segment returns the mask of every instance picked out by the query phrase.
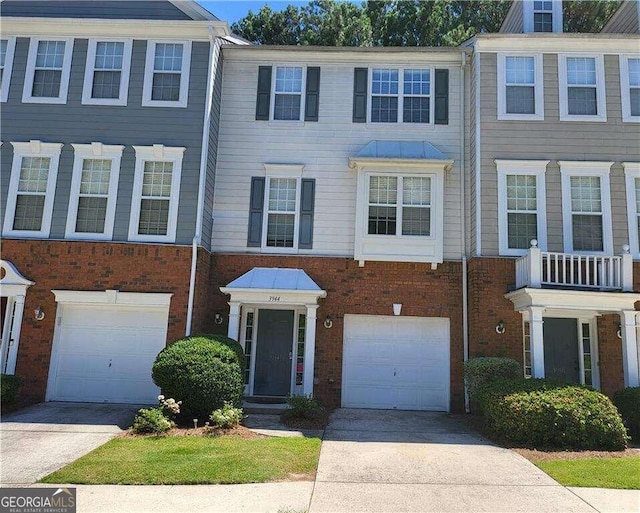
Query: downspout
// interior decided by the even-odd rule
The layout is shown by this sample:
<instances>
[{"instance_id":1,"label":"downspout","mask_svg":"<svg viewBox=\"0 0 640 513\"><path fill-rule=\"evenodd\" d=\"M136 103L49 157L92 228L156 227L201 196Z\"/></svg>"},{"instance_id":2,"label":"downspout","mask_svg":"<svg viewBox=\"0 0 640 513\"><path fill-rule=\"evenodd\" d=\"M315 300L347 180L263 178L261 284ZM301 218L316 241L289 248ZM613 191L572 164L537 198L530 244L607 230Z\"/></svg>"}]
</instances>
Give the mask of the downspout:
<instances>
[{"instance_id":1,"label":"downspout","mask_svg":"<svg viewBox=\"0 0 640 513\"><path fill-rule=\"evenodd\" d=\"M460 193L461 198L460 227L460 231L462 255L462 289L463 329L463 361L466 362L469 356L468 323L468 287L467 264L466 223L466 208L465 210L466 195L465 180L466 182L465 163L466 144L465 131L465 70L467 62L466 52L461 52L460 80L460 143L461 147L460 158L461 182ZM465 403L465 411L469 413L469 401L467 388L465 383L464 389Z\"/></svg>"},{"instance_id":2,"label":"downspout","mask_svg":"<svg viewBox=\"0 0 640 513\"><path fill-rule=\"evenodd\" d=\"M196 223L195 234L192 243L192 253L190 277L188 303L185 335L189 336L191 333L195 292L198 248L201 243L204 206L204 190L206 183L209 146L209 135L212 103L214 75L218 63L214 63L215 49L215 42L214 29L212 25L208 25L208 31L210 47L209 52L209 58L207 82L207 90L205 102L205 108L202 134L201 154Z\"/></svg>"}]
</instances>

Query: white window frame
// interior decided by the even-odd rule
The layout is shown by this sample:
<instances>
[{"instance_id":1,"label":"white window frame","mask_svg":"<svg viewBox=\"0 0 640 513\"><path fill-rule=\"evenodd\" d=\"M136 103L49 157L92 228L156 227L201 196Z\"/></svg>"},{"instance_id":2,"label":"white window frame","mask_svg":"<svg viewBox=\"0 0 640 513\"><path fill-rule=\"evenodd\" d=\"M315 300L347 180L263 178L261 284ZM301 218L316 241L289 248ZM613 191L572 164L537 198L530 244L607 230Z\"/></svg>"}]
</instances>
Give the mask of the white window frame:
<instances>
[{"instance_id":1,"label":"white window frame","mask_svg":"<svg viewBox=\"0 0 640 513\"><path fill-rule=\"evenodd\" d=\"M537 226L537 233L538 247L545 252L547 248L546 196L546 168L550 161L514 160L496 160L498 179L498 216L499 254L507 256L521 256L527 253L527 249L508 248L508 220L506 176L515 175L536 176Z\"/></svg>"},{"instance_id":2,"label":"white window frame","mask_svg":"<svg viewBox=\"0 0 640 513\"><path fill-rule=\"evenodd\" d=\"M129 227L128 240L142 242L175 242L177 229L177 223L183 155L186 149L185 147L167 147L163 145L154 145L152 146L133 146L136 154L135 170ZM171 193L169 200L169 209L167 231L167 235L156 235L138 234L142 196L144 168L145 161L173 162Z\"/></svg>"},{"instance_id":3,"label":"white window frame","mask_svg":"<svg viewBox=\"0 0 640 513\"><path fill-rule=\"evenodd\" d=\"M192 46L192 42L187 40L148 40L147 44L142 101L142 106L149 107L173 107L186 108L188 104L189 83ZM155 52L157 44L183 44L183 53L180 86L179 101L151 100L154 70Z\"/></svg>"},{"instance_id":4,"label":"white window frame","mask_svg":"<svg viewBox=\"0 0 640 513\"><path fill-rule=\"evenodd\" d=\"M74 161L68 212L65 237L75 239L100 240L112 240L113 232L121 158L124 146L118 145L104 145L98 142L89 144L72 144L74 151ZM111 161L110 178L104 228L103 233L76 232L76 228L83 164L85 159L102 159Z\"/></svg>"},{"instance_id":5,"label":"white window frame","mask_svg":"<svg viewBox=\"0 0 640 513\"><path fill-rule=\"evenodd\" d=\"M16 37L9 37L5 38L1 38L7 41L7 45L5 57L5 62L2 74L2 80L0 86L0 102L7 102L11 78L16 42Z\"/></svg>"},{"instance_id":6,"label":"white window frame","mask_svg":"<svg viewBox=\"0 0 640 513\"><path fill-rule=\"evenodd\" d=\"M98 39L89 39L87 53L82 98L82 104L91 105L100 105L123 106L127 105L131 61L132 47L132 39L120 39L100 38ZM95 61L97 48L97 44L105 42L124 43L123 51L119 97L115 99L101 98L93 98L92 93L95 68Z\"/></svg>"},{"instance_id":7,"label":"white window frame","mask_svg":"<svg viewBox=\"0 0 640 513\"><path fill-rule=\"evenodd\" d=\"M534 0L522 0L523 6L523 33L534 33L534 13L538 11L534 11ZM563 21L562 0L553 0L552 7L552 33L563 33ZM542 12L549 12L547 11L539 11Z\"/></svg>"},{"instance_id":8,"label":"white window frame","mask_svg":"<svg viewBox=\"0 0 640 513\"><path fill-rule=\"evenodd\" d=\"M602 54L568 53L558 54L559 88L559 115L561 121L598 122L607 122L606 101L606 90L604 68L604 58ZM596 83L597 115L572 115L568 113L568 94L567 59L572 57L583 58L591 58L595 59L596 76Z\"/></svg>"},{"instance_id":9,"label":"white window frame","mask_svg":"<svg viewBox=\"0 0 640 513\"><path fill-rule=\"evenodd\" d=\"M640 241L638 231L638 223L637 219L640 218L640 212L637 208L637 200L640 200L636 195L635 180L640 178L640 162L624 162L623 166L625 174L627 210L629 237L629 244L631 252L635 259L640 259Z\"/></svg>"},{"instance_id":10,"label":"white window frame","mask_svg":"<svg viewBox=\"0 0 640 513\"><path fill-rule=\"evenodd\" d=\"M28 142L10 142L13 146L13 159L4 220L3 236L7 237L30 238L48 238L50 233L52 215L60 156L63 143L44 143L38 140L33 140ZM41 229L37 231L33 230L13 230L15 214L22 161L26 157L41 157L50 158L50 165L44 202Z\"/></svg>"},{"instance_id":11,"label":"white window frame","mask_svg":"<svg viewBox=\"0 0 640 513\"><path fill-rule=\"evenodd\" d=\"M305 118L306 96L307 65L299 63L272 63L272 71L270 94L270 108L269 121L278 124L303 123ZM300 115L298 120L285 120L275 119L276 76L278 68L288 68L287 67L302 68L302 80L300 98ZM288 93L279 93L283 95Z\"/></svg>"},{"instance_id":12,"label":"white window frame","mask_svg":"<svg viewBox=\"0 0 640 513\"><path fill-rule=\"evenodd\" d=\"M564 253L578 253L588 255L613 255L613 240L610 183L610 169L614 162L576 161L557 161L560 167L562 192L563 234ZM577 176L594 176L600 178L603 234L603 251L574 251L573 246L573 218L571 202L571 177Z\"/></svg>"},{"instance_id":13,"label":"white window frame","mask_svg":"<svg viewBox=\"0 0 640 513\"><path fill-rule=\"evenodd\" d=\"M22 101L24 103L63 104L67 103L68 90L74 43L74 38L46 37L31 38L29 46ZM35 73L35 68L38 46L41 41L61 41L65 42L65 48L59 93L59 97L36 97L32 96L33 85Z\"/></svg>"},{"instance_id":14,"label":"white window frame","mask_svg":"<svg viewBox=\"0 0 640 513\"><path fill-rule=\"evenodd\" d=\"M376 126L394 125L403 124L409 126L423 127L427 126L431 127L435 126L435 67L426 65L417 64L414 66L401 66L390 64L381 64L368 68L367 107L367 123ZM429 123L424 123L404 122L403 110L404 102L404 71L407 70L428 70L430 74L429 109ZM398 114L396 122L377 122L372 121L372 96L394 97L397 95L389 94L373 94L372 90L373 70L386 69L398 71ZM407 94L406 96L413 97L417 95ZM417 97L423 96L419 94Z\"/></svg>"},{"instance_id":15,"label":"white window frame","mask_svg":"<svg viewBox=\"0 0 640 513\"><path fill-rule=\"evenodd\" d=\"M497 100L498 112L497 116L498 120L526 120L531 121L544 120L544 93L543 70L543 55L539 53L535 54L528 53L508 52L499 52L497 58L498 95ZM506 79L506 61L507 57L528 57L534 59L534 90L535 112L532 114L507 113L506 91L507 86Z\"/></svg>"},{"instance_id":16,"label":"white window frame","mask_svg":"<svg viewBox=\"0 0 640 513\"><path fill-rule=\"evenodd\" d=\"M266 174L263 208L263 220L261 244L262 252L285 253L294 253L298 251L300 220L301 182L303 169L303 165L277 165L265 164ZM294 236L293 247L279 247L267 246L267 239L269 208L269 196L270 182L272 178L292 179L296 179L296 201L294 213Z\"/></svg>"},{"instance_id":17,"label":"white window frame","mask_svg":"<svg viewBox=\"0 0 640 513\"><path fill-rule=\"evenodd\" d=\"M640 116L636 115L636 116L631 115L630 91L631 87L629 77L629 59L640 59L640 54L624 54L619 56L619 57L621 92L622 112L622 118L623 122L640 122Z\"/></svg>"}]
</instances>

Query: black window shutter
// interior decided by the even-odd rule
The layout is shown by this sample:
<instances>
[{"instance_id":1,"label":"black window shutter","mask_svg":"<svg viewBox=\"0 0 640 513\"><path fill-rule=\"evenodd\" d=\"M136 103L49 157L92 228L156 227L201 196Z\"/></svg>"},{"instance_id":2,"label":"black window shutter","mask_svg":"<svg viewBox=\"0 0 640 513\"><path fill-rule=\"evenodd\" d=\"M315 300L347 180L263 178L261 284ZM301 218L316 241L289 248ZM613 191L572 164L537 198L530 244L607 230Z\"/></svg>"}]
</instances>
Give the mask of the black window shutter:
<instances>
[{"instance_id":1,"label":"black window shutter","mask_svg":"<svg viewBox=\"0 0 640 513\"><path fill-rule=\"evenodd\" d=\"M435 124L442 124L447 125L449 121L449 69L435 69L435 107L434 120Z\"/></svg>"},{"instance_id":2,"label":"black window shutter","mask_svg":"<svg viewBox=\"0 0 640 513\"><path fill-rule=\"evenodd\" d=\"M307 67L306 88L305 113L305 121L318 121L319 107L320 70L320 67Z\"/></svg>"},{"instance_id":3,"label":"black window shutter","mask_svg":"<svg viewBox=\"0 0 640 513\"><path fill-rule=\"evenodd\" d=\"M269 120L271 89L271 84L272 66L260 66L258 74L257 94L256 103L256 120Z\"/></svg>"},{"instance_id":4,"label":"black window shutter","mask_svg":"<svg viewBox=\"0 0 640 513\"><path fill-rule=\"evenodd\" d=\"M353 123L366 123L367 105L367 92L368 72L368 68L354 68L354 81L353 104Z\"/></svg>"},{"instance_id":5,"label":"black window shutter","mask_svg":"<svg viewBox=\"0 0 640 513\"><path fill-rule=\"evenodd\" d=\"M250 211L249 212L248 236L247 247L260 247L262 240L263 214L265 183L265 177L252 177L251 182Z\"/></svg>"},{"instance_id":6,"label":"black window shutter","mask_svg":"<svg viewBox=\"0 0 640 513\"><path fill-rule=\"evenodd\" d=\"M300 218L299 235L299 241L298 245L299 249L311 249L313 244L313 223L315 196L315 179L301 179L301 186Z\"/></svg>"}]
</instances>

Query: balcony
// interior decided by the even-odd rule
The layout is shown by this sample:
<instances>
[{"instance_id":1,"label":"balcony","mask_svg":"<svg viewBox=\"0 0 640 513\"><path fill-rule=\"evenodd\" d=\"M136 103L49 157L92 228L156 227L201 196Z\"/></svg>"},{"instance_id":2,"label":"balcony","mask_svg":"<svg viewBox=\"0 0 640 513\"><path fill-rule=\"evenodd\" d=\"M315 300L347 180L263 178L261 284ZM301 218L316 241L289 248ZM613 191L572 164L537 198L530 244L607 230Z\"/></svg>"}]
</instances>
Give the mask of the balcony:
<instances>
[{"instance_id":1,"label":"balcony","mask_svg":"<svg viewBox=\"0 0 640 513\"><path fill-rule=\"evenodd\" d=\"M623 254L619 256L586 255L582 254L550 252L540 250L537 246L537 240L533 239L527 254L516 261L516 290L524 287L535 288L553 288L585 290L633 292L633 261L628 245L623 245Z\"/></svg>"}]
</instances>

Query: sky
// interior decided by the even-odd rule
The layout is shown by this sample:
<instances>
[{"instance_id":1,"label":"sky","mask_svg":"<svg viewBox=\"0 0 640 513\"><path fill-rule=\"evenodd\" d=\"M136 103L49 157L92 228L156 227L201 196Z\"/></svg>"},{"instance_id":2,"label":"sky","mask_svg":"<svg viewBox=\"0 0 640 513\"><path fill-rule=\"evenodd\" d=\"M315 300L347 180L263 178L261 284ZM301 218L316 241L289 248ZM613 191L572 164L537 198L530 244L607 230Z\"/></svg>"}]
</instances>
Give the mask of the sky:
<instances>
[{"instance_id":1,"label":"sky","mask_svg":"<svg viewBox=\"0 0 640 513\"><path fill-rule=\"evenodd\" d=\"M246 16L250 9L254 12L259 11L262 6L269 5L272 10L276 11L283 10L288 4L301 5L307 5L309 0L297 1L299 0L279 0L275 1L259 0L196 0L200 4L220 19L226 21L230 24Z\"/></svg>"}]
</instances>

